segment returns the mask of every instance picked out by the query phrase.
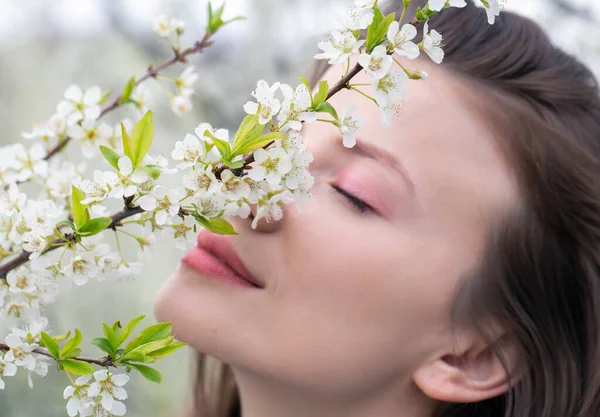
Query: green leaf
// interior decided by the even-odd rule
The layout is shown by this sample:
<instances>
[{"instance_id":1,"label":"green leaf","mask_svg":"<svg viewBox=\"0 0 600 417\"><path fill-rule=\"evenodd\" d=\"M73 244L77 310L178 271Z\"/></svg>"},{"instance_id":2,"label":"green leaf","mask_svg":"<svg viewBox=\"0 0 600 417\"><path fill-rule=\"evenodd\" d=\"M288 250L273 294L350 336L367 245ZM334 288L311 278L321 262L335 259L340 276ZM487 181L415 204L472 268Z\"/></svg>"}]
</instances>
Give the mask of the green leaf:
<instances>
[{"instance_id":1,"label":"green leaf","mask_svg":"<svg viewBox=\"0 0 600 417\"><path fill-rule=\"evenodd\" d=\"M68 357L70 353L76 349L81 343L82 341L82 337L81 332L77 329L75 329L75 334L63 347L60 353L61 358L62 357Z\"/></svg>"},{"instance_id":2,"label":"green leaf","mask_svg":"<svg viewBox=\"0 0 600 417\"><path fill-rule=\"evenodd\" d=\"M193 215L196 219L204 228L213 233L223 235L236 235L238 234L234 229L232 225L225 220L221 218L207 218L196 213L193 213Z\"/></svg>"},{"instance_id":3,"label":"green leaf","mask_svg":"<svg viewBox=\"0 0 600 417\"><path fill-rule=\"evenodd\" d=\"M145 365L135 364L126 364L134 369L138 371L148 380L159 384L162 380L162 376L159 371L151 367Z\"/></svg>"},{"instance_id":4,"label":"green leaf","mask_svg":"<svg viewBox=\"0 0 600 417\"><path fill-rule=\"evenodd\" d=\"M64 225L69 227L73 230L76 230L76 226L75 225L72 221L68 220L63 220L59 222L58 221L57 226L61 226Z\"/></svg>"},{"instance_id":5,"label":"green leaf","mask_svg":"<svg viewBox=\"0 0 600 417\"><path fill-rule=\"evenodd\" d=\"M229 161L223 161L226 166L233 169L238 169L244 166L246 162L242 161L231 161L227 160Z\"/></svg>"},{"instance_id":6,"label":"green leaf","mask_svg":"<svg viewBox=\"0 0 600 417\"><path fill-rule=\"evenodd\" d=\"M380 24L375 33L374 38L374 43L373 47L379 45L384 39L387 34L388 29L390 25L395 19L395 12L386 16Z\"/></svg>"},{"instance_id":7,"label":"green leaf","mask_svg":"<svg viewBox=\"0 0 600 417\"><path fill-rule=\"evenodd\" d=\"M145 329L135 338L126 346L124 353L126 354L138 347L147 343L157 340L164 339L170 335L172 326L171 323L158 323L150 326Z\"/></svg>"},{"instance_id":8,"label":"green leaf","mask_svg":"<svg viewBox=\"0 0 600 417\"><path fill-rule=\"evenodd\" d=\"M61 361L61 363L67 371L73 374L78 375L87 375L91 374L95 372L95 368L89 363L73 359L65 359Z\"/></svg>"},{"instance_id":9,"label":"green leaf","mask_svg":"<svg viewBox=\"0 0 600 417\"><path fill-rule=\"evenodd\" d=\"M78 229L88 222L90 218L89 213L87 209L81 202L85 199L85 195L83 192L73 185L72 186L72 214L74 222L77 228Z\"/></svg>"},{"instance_id":10,"label":"green leaf","mask_svg":"<svg viewBox=\"0 0 600 417\"><path fill-rule=\"evenodd\" d=\"M60 349L58 343L49 335L45 332L41 332L41 337L44 343L44 345L48 350L51 355L56 359L59 359L60 355Z\"/></svg>"},{"instance_id":11,"label":"green leaf","mask_svg":"<svg viewBox=\"0 0 600 417\"><path fill-rule=\"evenodd\" d=\"M315 110L317 112L324 112L328 113L333 116L335 120L339 119L338 115L335 109L330 103L326 102L325 103L321 103Z\"/></svg>"},{"instance_id":12,"label":"green leaf","mask_svg":"<svg viewBox=\"0 0 600 417\"><path fill-rule=\"evenodd\" d=\"M303 77L299 77L299 79L307 88L312 98L312 94L311 87L310 83L307 78Z\"/></svg>"},{"instance_id":13,"label":"green leaf","mask_svg":"<svg viewBox=\"0 0 600 417\"><path fill-rule=\"evenodd\" d=\"M120 359L123 361L131 360L128 358L132 354L137 354L148 355L152 352L162 349L168 346L173 342L174 338L173 336L167 338L153 341L142 345L136 348L129 352Z\"/></svg>"},{"instance_id":14,"label":"green leaf","mask_svg":"<svg viewBox=\"0 0 600 417\"><path fill-rule=\"evenodd\" d=\"M159 165L153 164L149 164L147 165L139 167L142 169L150 175L152 179L157 180L160 176L162 172L162 167Z\"/></svg>"},{"instance_id":15,"label":"green leaf","mask_svg":"<svg viewBox=\"0 0 600 417\"><path fill-rule=\"evenodd\" d=\"M53 336L53 339L57 341L58 343L62 342L66 340L70 337L71 331L69 331L61 335Z\"/></svg>"},{"instance_id":16,"label":"green leaf","mask_svg":"<svg viewBox=\"0 0 600 417\"><path fill-rule=\"evenodd\" d=\"M131 77L128 82L124 88L120 101L120 104L123 104L128 100L132 93L136 85L136 81L135 77Z\"/></svg>"},{"instance_id":17,"label":"green leaf","mask_svg":"<svg viewBox=\"0 0 600 417\"><path fill-rule=\"evenodd\" d=\"M119 344L119 346L128 338L133 330L145 317L145 315L144 315L137 317L128 322L121 330L118 340Z\"/></svg>"},{"instance_id":18,"label":"green leaf","mask_svg":"<svg viewBox=\"0 0 600 417\"><path fill-rule=\"evenodd\" d=\"M120 320L117 320L117 321L113 323L112 328L116 335L118 340L120 339L120 335L122 326L121 325Z\"/></svg>"},{"instance_id":19,"label":"green leaf","mask_svg":"<svg viewBox=\"0 0 600 417\"><path fill-rule=\"evenodd\" d=\"M132 161L134 168L140 165L140 164L146 155L151 146L154 135L153 115L151 110L148 110L144 116L137 122L132 132L131 139L133 147L133 156Z\"/></svg>"},{"instance_id":20,"label":"green leaf","mask_svg":"<svg viewBox=\"0 0 600 417\"><path fill-rule=\"evenodd\" d=\"M186 343L177 341L174 341L169 345L161 349L159 349L149 353L148 356L149 356L154 359L159 359L167 356L170 355L176 351L187 345Z\"/></svg>"},{"instance_id":21,"label":"green leaf","mask_svg":"<svg viewBox=\"0 0 600 417\"><path fill-rule=\"evenodd\" d=\"M383 15L378 7L374 7L374 17L372 23L368 26L366 42L367 51L370 52L372 51L373 45L377 43L377 40L375 39L379 26L384 19Z\"/></svg>"},{"instance_id":22,"label":"green leaf","mask_svg":"<svg viewBox=\"0 0 600 417\"><path fill-rule=\"evenodd\" d=\"M110 95L111 91L110 89L106 91L105 91L101 97L98 103L100 105L104 104Z\"/></svg>"},{"instance_id":23,"label":"green leaf","mask_svg":"<svg viewBox=\"0 0 600 417\"><path fill-rule=\"evenodd\" d=\"M214 144L224 160L229 160L230 156L229 155L231 150L230 147L229 143L216 137L207 129L204 134L206 136L210 137L212 140Z\"/></svg>"},{"instance_id":24,"label":"green leaf","mask_svg":"<svg viewBox=\"0 0 600 417\"><path fill-rule=\"evenodd\" d=\"M119 158L118 154L111 149L105 146L101 145L100 150L105 159L118 171L119 169L118 162Z\"/></svg>"},{"instance_id":25,"label":"green leaf","mask_svg":"<svg viewBox=\"0 0 600 417\"><path fill-rule=\"evenodd\" d=\"M127 132L125 125L121 122L122 142L125 156L128 156L133 162L133 145L132 140L128 133Z\"/></svg>"},{"instance_id":26,"label":"green leaf","mask_svg":"<svg viewBox=\"0 0 600 417\"><path fill-rule=\"evenodd\" d=\"M313 106L317 106L322 103L325 102L329 89L328 82L324 80L319 82L319 89L317 93L315 95L313 102Z\"/></svg>"},{"instance_id":27,"label":"green leaf","mask_svg":"<svg viewBox=\"0 0 600 417\"><path fill-rule=\"evenodd\" d=\"M112 224L112 219L109 217L100 217L98 218L91 219L81 227L80 227L77 234L84 236L90 236L95 235L101 232L107 228Z\"/></svg>"},{"instance_id":28,"label":"green leaf","mask_svg":"<svg viewBox=\"0 0 600 417\"><path fill-rule=\"evenodd\" d=\"M116 354L116 353L108 339L102 338L94 338L91 343L96 346L104 352L108 354L111 358L115 358Z\"/></svg>"},{"instance_id":29,"label":"green leaf","mask_svg":"<svg viewBox=\"0 0 600 417\"><path fill-rule=\"evenodd\" d=\"M232 143L234 149L241 143L243 143L250 134L258 125L261 130L258 134L264 129L265 126L259 125L258 121L259 117L255 114L249 114L244 118L234 136Z\"/></svg>"},{"instance_id":30,"label":"green leaf","mask_svg":"<svg viewBox=\"0 0 600 417\"><path fill-rule=\"evenodd\" d=\"M245 142L240 150L240 153L243 154L251 152L257 149L262 148L270 143L275 140L279 139L283 139L287 137L286 134L279 132L271 132L252 140Z\"/></svg>"},{"instance_id":31,"label":"green leaf","mask_svg":"<svg viewBox=\"0 0 600 417\"><path fill-rule=\"evenodd\" d=\"M112 347L115 352L118 347L119 347L118 339L112 327L105 323L103 323L103 329L105 337L108 340Z\"/></svg>"}]
</instances>

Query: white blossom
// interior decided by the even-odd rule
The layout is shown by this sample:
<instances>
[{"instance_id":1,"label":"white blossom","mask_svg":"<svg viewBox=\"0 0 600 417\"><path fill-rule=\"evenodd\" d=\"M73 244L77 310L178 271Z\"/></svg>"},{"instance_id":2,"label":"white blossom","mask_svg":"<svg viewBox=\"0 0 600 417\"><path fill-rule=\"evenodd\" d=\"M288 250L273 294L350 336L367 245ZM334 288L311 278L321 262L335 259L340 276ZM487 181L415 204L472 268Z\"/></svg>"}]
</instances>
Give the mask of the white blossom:
<instances>
[{"instance_id":1,"label":"white blossom","mask_svg":"<svg viewBox=\"0 0 600 417\"><path fill-rule=\"evenodd\" d=\"M343 109L342 110L339 115L340 126L340 130L343 136L343 145L348 148L354 147L356 143L356 139L355 135L362 127L362 118L353 116L350 115L355 111L356 107L354 104L350 104L350 105Z\"/></svg>"},{"instance_id":2,"label":"white blossom","mask_svg":"<svg viewBox=\"0 0 600 417\"><path fill-rule=\"evenodd\" d=\"M236 200L249 197L250 191L250 186L240 178L234 175L229 169L225 169L221 174L220 189L228 200Z\"/></svg>"},{"instance_id":3,"label":"white blossom","mask_svg":"<svg viewBox=\"0 0 600 417\"><path fill-rule=\"evenodd\" d=\"M111 190L119 184L119 178L117 174L113 172L103 172L95 169L93 176L93 180L84 180L79 183L79 188L86 194L86 198L81 202L84 204L89 204L103 201L109 197Z\"/></svg>"},{"instance_id":4,"label":"white blossom","mask_svg":"<svg viewBox=\"0 0 600 417\"><path fill-rule=\"evenodd\" d=\"M256 164L249 172L248 176L255 181L259 181L266 179L269 184L276 185L280 183L282 176L286 174L291 170L292 166L289 156L281 147L274 147L267 150L261 148L256 150L254 153L254 157Z\"/></svg>"},{"instance_id":5,"label":"white blossom","mask_svg":"<svg viewBox=\"0 0 600 417\"><path fill-rule=\"evenodd\" d=\"M181 250L186 250L196 242L196 235L195 228L196 220L191 216L187 216L183 219L177 215L170 224L163 230L164 234L175 239L175 247Z\"/></svg>"},{"instance_id":6,"label":"white blossom","mask_svg":"<svg viewBox=\"0 0 600 417\"><path fill-rule=\"evenodd\" d=\"M223 193L219 192L208 196L204 196L194 195L194 202L197 207L198 213L205 217L212 218L220 216L224 211L227 200Z\"/></svg>"},{"instance_id":7,"label":"white blossom","mask_svg":"<svg viewBox=\"0 0 600 417\"><path fill-rule=\"evenodd\" d=\"M129 197L135 194L138 190L138 186L146 181L149 176L143 169L139 168L133 169L133 164L131 160L128 156L122 156L118 161L119 172L117 174L120 182L110 191L109 195L110 197L120 199L124 197Z\"/></svg>"},{"instance_id":8,"label":"white blossom","mask_svg":"<svg viewBox=\"0 0 600 417\"><path fill-rule=\"evenodd\" d=\"M280 124L286 123L292 130L301 130L303 121L311 123L316 121L317 113L307 111L312 103L312 99L310 93L305 85L303 84L298 85L295 90L287 84L281 84L280 88L284 96L281 110L278 115L278 120Z\"/></svg>"},{"instance_id":9,"label":"white blossom","mask_svg":"<svg viewBox=\"0 0 600 417\"><path fill-rule=\"evenodd\" d=\"M273 96L279 87L280 83L276 82L270 87L267 82L263 80L259 80L257 84L257 88L250 94L257 99L257 102L248 101L244 106L244 110L249 114L258 114L260 124L266 124L278 113L281 108L281 102Z\"/></svg>"},{"instance_id":10,"label":"white blossom","mask_svg":"<svg viewBox=\"0 0 600 417\"><path fill-rule=\"evenodd\" d=\"M391 123L391 119L395 116L399 116L401 113L403 102L398 102L388 101L386 105L381 107L381 119L383 124L388 125Z\"/></svg>"},{"instance_id":11,"label":"white blossom","mask_svg":"<svg viewBox=\"0 0 600 417\"><path fill-rule=\"evenodd\" d=\"M159 37L164 38L169 38L175 31L175 26L173 20L169 18L165 15L159 15L153 22L153 30Z\"/></svg>"},{"instance_id":12,"label":"white blossom","mask_svg":"<svg viewBox=\"0 0 600 417\"><path fill-rule=\"evenodd\" d=\"M396 101L399 99L403 99L406 95L406 90L404 87L404 83L408 81L408 77L403 70L398 70L392 72L377 80L373 80L372 87L375 91L374 97L380 107L386 106L389 101Z\"/></svg>"},{"instance_id":13,"label":"white blossom","mask_svg":"<svg viewBox=\"0 0 600 417\"><path fill-rule=\"evenodd\" d=\"M121 402L116 400L125 400L128 396L123 386L129 381L129 376L122 374L115 375L104 369L94 372L93 376L95 380L88 389L87 394L90 398L96 398L103 409L113 415L120 416L124 415L126 411L125 405Z\"/></svg>"},{"instance_id":14,"label":"white blossom","mask_svg":"<svg viewBox=\"0 0 600 417\"><path fill-rule=\"evenodd\" d=\"M371 54L361 54L358 59L358 63L362 66L369 75L372 80L377 80L382 78L389 73L392 67L393 61L392 57L387 54L386 48L384 45L380 45L375 47Z\"/></svg>"},{"instance_id":15,"label":"white blossom","mask_svg":"<svg viewBox=\"0 0 600 417\"><path fill-rule=\"evenodd\" d=\"M19 172L17 176L18 181L26 181L34 177L38 177L42 178L47 174L48 162L44 159L46 156L46 151L42 143L36 143L27 149L21 144L16 144L14 148L15 167Z\"/></svg>"},{"instance_id":16,"label":"white blossom","mask_svg":"<svg viewBox=\"0 0 600 417\"><path fill-rule=\"evenodd\" d=\"M416 27L408 23L403 25L401 30L399 26L399 22L394 21L389 25L387 36L391 46L394 48L394 52L401 56L406 56L411 59L417 58L420 54L419 47L412 41L417 35L417 31Z\"/></svg>"},{"instance_id":17,"label":"white blossom","mask_svg":"<svg viewBox=\"0 0 600 417\"><path fill-rule=\"evenodd\" d=\"M333 31L328 41L319 42L318 46L323 52L315 55L314 59L328 59L330 64L332 65L344 63L350 56L358 52L363 44L365 43L365 40L357 40L355 36L349 30L342 33L338 31Z\"/></svg>"},{"instance_id":18,"label":"white blossom","mask_svg":"<svg viewBox=\"0 0 600 417\"><path fill-rule=\"evenodd\" d=\"M66 118L60 114L56 112L48 121L48 127L57 135L64 135L68 127L68 123Z\"/></svg>"},{"instance_id":19,"label":"white blossom","mask_svg":"<svg viewBox=\"0 0 600 417\"><path fill-rule=\"evenodd\" d=\"M170 98L170 102L171 110L178 116L182 116L192 110L192 103L189 96L178 95Z\"/></svg>"},{"instance_id":20,"label":"white blossom","mask_svg":"<svg viewBox=\"0 0 600 417\"><path fill-rule=\"evenodd\" d=\"M32 294L37 290L36 281L36 275L29 268L25 267L21 267L9 271L7 275L6 280L9 286L9 291L12 293L17 293L22 292L28 294Z\"/></svg>"},{"instance_id":21,"label":"white blossom","mask_svg":"<svg viewBox=\"0 0 600 417\"><path fill-rule=\"evenodd\" d=\"M176 142L175 147L170 156L175 160L184 161L177 166L180 170L194 166L199 160L200 162L205 154L204 145L200 142L198 138L190 134L186 134L184 140Z\"/></svg>"},{"instance_id":22,"label":"white blossom","mask_svg":"<svg viewBox=\"0 0 600 417\"><path fill-rule=\"evenodd\" d=\"M105 123L96 124L95 119L85 118L81 124L75 124L68 127L67 133L71 138L81 142L82 152L86 158L91 159L99 154L99 146L108 144L107 140L113 135L113 128Z\"/></svg>"},{"instance_id":23,"label":"white blossom","mask_svg":"<svg viewBox=\"0 0 600 417\"><path fill-rule=\"evenodd\" d=\"M158 185L152 190L151 194L141 197L138 201L139 206L146 211L155 211L156 223L159 225L163 225L172 217L179 213L180 205L180 199L186 195L179 188L169 190L166 186Z\"/></svg>"},{"instance_id":24,"label":"white blossom","mask_svg":"<svg viewBox=\"0 0 600 417\"><path fill-rule=\"evenodd\" d=\"M68 417L74 417L78 414L84 415L87 405L90 401L87 392L89 386L89 382L92 377L91 375L85 375L78 378L74 381L74 386L67 386L63 393L63 399L69 399L66 406Z\"/></svg>"},{"instance_id":25,"label":"white blossom","mask_svg":"<svg viewBox=\"0 0 600 417\"><path fill-rule=\"evenodd\" d=\"M197 194L200 194L204 196L212 194L219 188L219 183L212 171L213 167L210 165L202 169L197 169L188 174L184 175L182 179L182 182L185 188L193 191Z\"/></svg>"},{"instance_id":26,"label":"white blossom","mask_svg":"<svg viewBox=\"0 0 600 417\"><path fill-rule=\"evenodd\" d=\"M373 8L375 4L375 0L355 0L355 5L360 8L364 8L373 9Z\"/></svg>"},{"instance_id":27,"label":"white blossom","mask_svg":"<svg viewBox=\"0 0 600 417\"><path fill-rule=\"evenodd\" d=\"M292 158L292 169L285 175L284 182L285 187L291 190L302 188L310 188L314 182L314 179L307 168L313 160L313 154L307 151L303 150L296 153Z\"/></svg>"},{"instance_id":28,"label":"white blossom","mask_svg":"<svg viewBox=\"0 0 600 417\"><path fill-rule=\"evenodd\" d=\"M257 211L251 225L253 229L255 229L260 219L264 219L266 222L275 221L279 221L283 216L282 204L288 203L293 201L292 195L287 191L283 190L275 193L269 193L264 197L258 200Z\"/></svg>"},{"instance_id":29,"label":"white blossom","mask_svg":"<svg viewBox=\"0 0 600 417\"><path fill-rule=\"evenodd\" d=\"M102 97L102 92L100 87L96 86L83 90L79 87L75 85L70 85L66 90L64 95L65 99L58 103L57 108L57 113L66 119L68 124L71 125L85 118L96 119L100 116L101 110L99 103Z\"/></svg>"},{"instance_id":30,"label":"white blossom","mask_svg":"<svg viewBox=\"0 0 600 417\"><path fill-rule=\"evenodd\" d=\"M374 13L372 8L359 7L353 7L343 14L337 14L336 18L341 25L346 29L353 31L366 29L372 22L374 17Z\"/></svg>"},{"instance_id":31,"label":"white blossom","mask_svg":"<svg viewBox=\"0 0 600 417\"><path fill-rule=\"evenodd\" d=\"M14 328L13 332L4 339L10 349L5 356L5 361L14 362L16 366L24 368L29 371L34 371L36 367L36 361L35 354L31 352L39 347L39 343L29 343L23 340L21 336L14 332Z\"/></svg>"},{"instance_id":32,"label":"white blossom","mask_svg":"<svg viewBox=\"0 0 600 417\"><path fill-rule=\"evenodd\" d=\"M24 207L27 200L26 194L20 192L18 185L15 183L9 183L7 191L0 191L0 206L1 214L5 216L10 216L14 213L18 212L22 208Z\"/></svg>"},{"instance_id":33,"label":"white blossom","mask_svg":"<svg viewBox=\"0 0 600 417\"><path fill-rule=\"evenodd\" d=\"M85 252L72 257L67 265L64 267L63 272L66 276L70 277L76 285L81 286L86 284L90 278L95 278L100 271L92 253Z\"/></svg>"},{"instance_id":34,"label":"white blossom","mask_svg":"<svg viewBox=\"0 0 600 417\"><path fill-rule=\"evenodd\" d=\"M437 11L441 11L446 4L447 3L448 3L450 7L457 7L461 8L466 6L467 5L465 0L429 0L428 3L430 10Z\"/></svg>"},{"instance_id":35,"label":"white blossom","mask_svg":"<svg viewBox=\"0 0 600 417\"><path fill-rule=\"evenodd\" d=\"M8 361L5 356L4 358L0 351L0 389L5 389L5 383L2 378L2 376L14 376L17 371L17 367L12 361Z\"/></svg>"},{"instance_id":36,"label":"white blossom","mask_svg":"<svg viewBox=\"0 0 600 417\"><path fill-rule=\"evenodd\" d=\"M49 144L53 143L57 136L56 132L50 128L47 124L39 126L34 126L33 131L31 132L22 132L21 134L23 138L30 140L36 139L40 139Z\"/></svg>"},{"instance_id":37,"label":"white blossom","mask_svg":"<svg viewBox=\"0 0 600 417\"><path fill-rule=\"evenodd\" d=\"M444 56L444 52L441 47L443 39L441 34L435 30L429 31L428 20L424 25L424 29L423 48L429 56L435 63L440 64L443 60Z\"/></svg>"},{"instance_id":38,"label":"white blossom","mask_svg":"<svg viewBox=\"0 0 600 417\"><path fill-rule=\"evenodd\" d=\"M193 66L189 66L181 73L179 77L175 78L174 82L179 91L182 96L189 97L193 94L193 89L195 82L199 79L199 75L195 72L195 68Z\"/></svg>"}]
</instances>

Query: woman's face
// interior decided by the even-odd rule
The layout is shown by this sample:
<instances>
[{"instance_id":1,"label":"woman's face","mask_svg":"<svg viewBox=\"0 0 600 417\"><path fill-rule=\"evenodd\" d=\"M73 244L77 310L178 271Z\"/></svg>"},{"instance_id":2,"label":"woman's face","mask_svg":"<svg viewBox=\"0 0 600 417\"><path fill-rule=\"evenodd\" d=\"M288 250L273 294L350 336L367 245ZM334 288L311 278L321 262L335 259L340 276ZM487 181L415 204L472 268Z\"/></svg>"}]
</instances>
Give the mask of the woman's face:
<instances>
[{"instance_id":1,"label":"woman's face","mask_svg":"<svg viewBox=\"0 0 600 417\"><path fill-rule=\"evenodd\" d=\"M338 111L353 102L364 123L355 148L344 148L340 132L333 125L318 122L304 127L303 136L315 159L310 168L315 179L311 200L300 213L292 206L286 206L283 220L273 224L260 223L256 230L251 229L251 219L231 219L239 235L228 237L246 267L267 286L262 290L238 287L199 274L182 263L163 286L156 300L155 313L159 321L171 321L179 338L198 350L225 361L239 373L256 374L277 382L324 394L357 396L409 381L412 370L444 351L451 351L450 308L458 282L476 268L483 255L485 234L493 219L516 202L516 189L509 169L488 128L459 100L460 88L442 68L418 62L431 75L425 80L407 82L408 94L400 114L387 126L381 123L379 107L354 91L343 90L330 100ZM334 185L368 204L371 208L361 212ZM331 87L342 75L338 66L325 75ZM368 75L361 73L352 83L369 83ZM369 94L371 87L361 87Z\"/></svg>"}]
</instances>

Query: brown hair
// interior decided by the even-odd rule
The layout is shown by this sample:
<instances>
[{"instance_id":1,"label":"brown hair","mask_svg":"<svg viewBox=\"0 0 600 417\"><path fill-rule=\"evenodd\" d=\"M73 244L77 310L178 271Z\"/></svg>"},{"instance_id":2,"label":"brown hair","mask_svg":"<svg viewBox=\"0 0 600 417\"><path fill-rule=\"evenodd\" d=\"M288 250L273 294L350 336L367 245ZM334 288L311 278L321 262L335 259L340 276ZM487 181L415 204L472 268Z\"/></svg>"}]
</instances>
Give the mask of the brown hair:
<instances>
[{"instance_id":1,"label":"brown hair","mask_svg":"<svg viewBox=\"0 0 600 417\"><path fill-rule=\"evenodd\" d=\"M600 214L599 162L600 152L600 101L597 81L584 65L552 44L537 24L510 12L502 12L494 25L488 25L484 10L470 4L464 9L447 9L431 18L430 26L443 34L446 46L443 66L466 85L464 97L491 127L515 171L521 193L521 204L494 225L480 270L461 284L454 304L452 323L468 322L490 341L503 363L504 349L489 331L490 320L507 323L521 359L520 377L504 395L485 401L469 404L442 403L434 417L600 417ZM241 417L239 399L231 369L213 358L199 353L190 415L196 417ZM320 78L328 66L321 61L316 65L313 80ZM402 10L402 0L387 3L387 12ZM414 16L414 9L425 1L413 0L408 16ZM505 364L507 377L512 373Z\"/></svg>"}]
</instances>

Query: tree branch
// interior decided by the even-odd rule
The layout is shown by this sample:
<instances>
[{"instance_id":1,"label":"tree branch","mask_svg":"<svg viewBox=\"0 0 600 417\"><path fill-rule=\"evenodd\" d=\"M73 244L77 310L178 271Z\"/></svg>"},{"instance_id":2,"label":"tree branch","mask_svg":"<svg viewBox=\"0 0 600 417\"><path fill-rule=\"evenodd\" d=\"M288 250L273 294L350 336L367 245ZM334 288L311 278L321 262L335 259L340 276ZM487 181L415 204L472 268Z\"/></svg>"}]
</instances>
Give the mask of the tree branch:
<instances>
[{"instance_id":1,"label":"tree branch","mask_svg":"<svg viewBox=\"0 0 600 417\"><path fill-rule=\"evenodd\" d=\"M8 272L28 262L31 252L23 251L16 257L5 264L0 265L0 279L5 279ZM142 213L144 210L138 206L126 207L120 211L111 216L112 222L108 227L114 229L119 226L121 226L121 221L129 217ZM52 251L60 247L64 247L60 244L64 244L67 239L55 239L52 244L62 246L52 246L46 249L40 256Z\"/></svg>"},{"instance_id":2,"label":"tree branch","mask_svg":"<svg viewBox=\"0 0 600 417\"><path fill-rule=\"evenodd\" d=\"M68 359L74 359L80 361L98 365L104 367L110 366L115 367L113 360L109 357L98 359L78 356ZM47 349L41 348L37 348L31 352L41 355L46 356L54 360L56 360L49 352ZM10 349L8 345L0 343L0 351L9 351Z\"/></svg>"}]
</instances>

